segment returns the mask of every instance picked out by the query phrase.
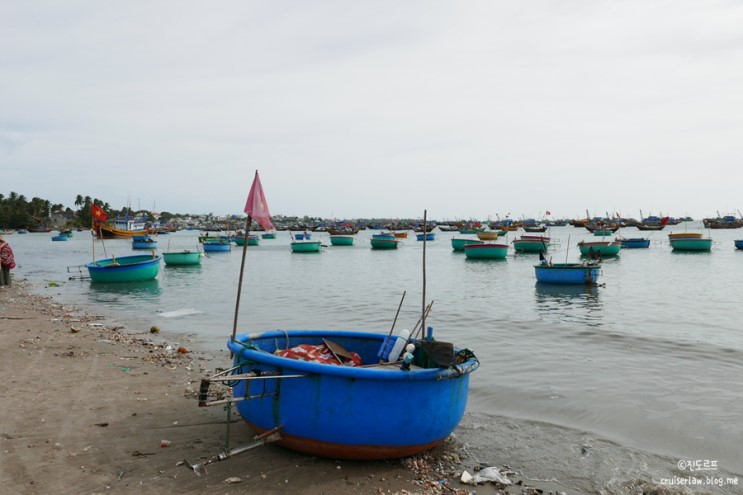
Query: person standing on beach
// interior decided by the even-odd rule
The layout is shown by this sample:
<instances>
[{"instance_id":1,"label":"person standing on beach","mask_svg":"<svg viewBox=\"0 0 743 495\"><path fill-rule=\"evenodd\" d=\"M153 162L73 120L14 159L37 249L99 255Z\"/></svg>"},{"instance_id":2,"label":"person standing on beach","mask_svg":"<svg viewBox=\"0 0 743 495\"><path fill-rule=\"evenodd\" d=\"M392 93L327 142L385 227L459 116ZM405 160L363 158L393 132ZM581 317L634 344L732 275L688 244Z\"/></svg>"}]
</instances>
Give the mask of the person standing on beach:
<instances>
[{"instance_id":1,"label":"person standing on beach","mask_svg":"<svg viewBox=\"0 0 743 495\"><path fill-rule=\"evenodd\" d=\"M0 264L1 268L0 275L0 286L11 286L11 281L10 270L16 267L15 265L13 252L9 244L5 241L3 237L0 237Z\"/></svg>"}]
</instances>

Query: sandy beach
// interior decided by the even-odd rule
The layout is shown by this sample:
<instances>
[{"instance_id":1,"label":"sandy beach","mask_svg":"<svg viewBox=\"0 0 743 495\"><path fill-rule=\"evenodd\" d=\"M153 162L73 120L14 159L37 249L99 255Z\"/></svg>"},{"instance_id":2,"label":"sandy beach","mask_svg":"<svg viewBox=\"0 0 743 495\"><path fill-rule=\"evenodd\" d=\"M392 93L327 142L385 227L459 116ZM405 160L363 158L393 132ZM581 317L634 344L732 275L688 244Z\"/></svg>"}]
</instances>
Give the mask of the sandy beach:
<instances>
[{"instance_id":1,"label":"sandy beach","mask_svg":"<svg viewBox=\"0 0 743 495\"><path fill-rule=\"evenodd\" d=\"M475 486L460 483L463 470L473 474L480 466L468 457L458 436L427 454L407 459L373 462L353 462L311 457L269 445L208 466L208 475L197 476L182 462L198 463L214 457L225 449L228 419L224 408L198 408L196 397L200 379L226 363L225 358L194 351L177 336L152 333L150 328L128 328L111 324L104 319L55 302L52 298L36 295L22 282L0 290L0 369L4 384L1 390L0 475L4 493L33 494L164 494L303 493L313 495L338 493L409 494L579 493L554 482L528 482L511 472L512 487L491 483ZM229 444L232 448L252 442L252 433L233 413Z\"/></svg>"}]
</instances>

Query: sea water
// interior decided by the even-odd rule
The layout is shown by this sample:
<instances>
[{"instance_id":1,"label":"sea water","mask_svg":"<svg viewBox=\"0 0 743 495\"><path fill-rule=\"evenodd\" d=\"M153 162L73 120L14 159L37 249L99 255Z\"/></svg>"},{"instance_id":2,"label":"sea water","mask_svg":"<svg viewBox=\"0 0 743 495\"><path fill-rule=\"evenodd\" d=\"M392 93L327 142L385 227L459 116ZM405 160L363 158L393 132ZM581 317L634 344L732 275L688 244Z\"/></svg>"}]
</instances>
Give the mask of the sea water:
<instances>
[{"instance_id":1,"label":"sea water","mask_svg":"<svg viewBox=\"0 0 743 495\"><path fill-rule=\"evenodd\" d=\"M666 237L670 231L701 230L701 222L691 222L652 233L623 228L617 235L651 238L648 249L623 249L619 257L603 261L599 287L536 285L534 271L539 255L510 252L506 260L468 260L463 253L452 251L450 239L461 234L436 231L436 239L426 243L425 296L423 300L423 243L411 235L395 250L373 250L369 241L372 231L360 231L353 246L331 246L326 233L315 234L326 245L320 253L291 253L289 231L247 249L237 325L238 333L275 329L342 329L388 332L404 293L396 330L415 327L425 304L434 303L425 325L432 326L435 338L474 350L482 365L471 377L467 415L459 428L474 456L486 463L526 467L534 477L558 479L587 493L626 493L633 481L651 479L675 489L682 483L714 493L743 493L743 326L740 322L743 293L743 251L735 250L734 239L743 238L741 229L704 231L714 239L711 252L673 252ZM81 265L96 257L134 255L130 240L94 241L86 230L65 242L51 242L51 234L6 235L16 255L15 277L32 281L34 291L123 322L129 330L144 331L157 324L165 336L188 339L191 346L222 352L233 328L243 247L233 246L232 252L207 254L199 266L163 267L155 281L131 284L96 284L78 276L88 274ZM579 261L578 241L605 240L575 227L557 227L546 233L553 241L547 256L555 262ZM158 237L158 251L198 250L197 231L183 231ZM510 243L519 231L497 241Z\"/></svg>"}]
</instances>

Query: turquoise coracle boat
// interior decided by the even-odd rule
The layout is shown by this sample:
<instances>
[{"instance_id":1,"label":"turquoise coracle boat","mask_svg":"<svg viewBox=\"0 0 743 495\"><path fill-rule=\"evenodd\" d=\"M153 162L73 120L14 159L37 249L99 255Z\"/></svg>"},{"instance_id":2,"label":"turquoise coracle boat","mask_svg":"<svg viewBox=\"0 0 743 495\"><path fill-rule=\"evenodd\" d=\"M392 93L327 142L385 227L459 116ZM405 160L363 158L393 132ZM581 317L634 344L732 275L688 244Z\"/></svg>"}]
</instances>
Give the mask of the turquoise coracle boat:
<instances>
[{"instance_id":1,"label":"turquoise coracle boat","mask_svg":"<svg viewBox=\"0 0 743 495\"><path fill-rule=\"evenodd\" d=\"M505 244L483 243L481 244L469 244L464 246L465 255L469 259L505 259L507 255L509 246Z\"/></svg>"},{"instance_id":2,"label":"turquoise coracle boat","mask_svg":"<svg viewBox=\"0 0 743 495\"><path fill-rule=\"evenodd\" d=\"M291 249L293 253L315 253L321 251L321 241L296 241L291 243Z\"/></svg>"},{"instance_id":3,"label":"turquoise coracle boat","mask_svg":"<svg viewBox=\"0 0 743 495\"><path fill-rule=\"evenodd\" d=\"M397 249L398 245L400 241L392 234L374 234L370 240L372 249Z\"/></svg>"},{"instance_id":4,"label":"turquoise coracle boat","mask_svg":"<svg viewBox=\"0 0 743 495\"><path fill-rule=\"evenodd\" d=\"M514 250L517 252L543 253L548 250L550 243L550 237L522 235L521 237L513 241Z\"/></svg>"},{"instance_id":5,"label":"turquoise coracle boat","mask_svg":"<svg viewBox=\"0 0 743 495\"><path fill-rule=\"evenodd\" d=\"M671 246L674 251L710 251L712 244L712 238L698 238L688 237L686 238L673 238L669 239Z\"/></svg>"},{"instance_id":6,"label":"turquoise coracle boat","mask_svg":"<svg viewBox=\"0 0 743 495\"><path fill-rule=\"evenodd\" d=\"M260 237L257 235L249 235L247 245L250 246L258 246L260 243ZM245 243L245 236L235 236L234 241L237 246L243 246Z\"/></svg>"},{"instance_id":7,"label":"turquoise coracle boat","mask_svg":"<svg viewBox=\"0 0 743 495\"><path fill-rule=\"evenodd\" d=\"M208 238L203 241L202 246L205 252L231 252L231 240L224 238Z\"/></svg>"},{"instance_id":8,"label":"turquoise coracle boat","mask_svg":"<svg viewBox=\"0 0 743 495\"><path fill-rule=\"evenodd\" d=\"M551 284L593 284L597 283L600 272L600 266L596 263L558 263L550 265L546 264L534 265L537 282Z\"/></svg>"},{"instance_id":9,"label":"turquoise coracle boat","mask_svg":"<svg viewBox=\"0 0 743 495\"><path fill-rule=\"evenodd\" d=\"M451 241L452 249L455 251L464 251L464 246L471 244L483 244L484 241L474 239L460 238L452 238Z\"/></svg>"},{"instance_id":10,"label":"turquoise coracle boat","mask_svg":"<svg viewBox=\"0 0 743 495\"><path fill-rule=\"evenodd\" d=\"M198 251L185 250L180 252L170 252L162 253L163 258L166 265L173 266L193 265L197 265L201 263L202 253Z\"/></svg>"},{"instance_id":11,"label":"turquoise coracle boat","mask_svg":"<svg viewBox=\"0 0 743 495\"><path fill-rule=\"evenodd\" d=\"M330 237L331 245L336 246L352 246L354 241L353 235L331 235Z\"/></svg>"},{"instance_id":12,"label":"turquoise coracle boat","mask_svg":"<svg viewBox=\"0 0 743 495\"><path fill-rule=\"evenodd\" d=\"M228 347L234 355L235 368L218 380L233 383L233 401L245 422L259 434L279 428L277 445L307 454L335 459L374 460L405 457L428 450L445 441L458 425L465 411L470 374L480 366L472 351L457 349L451 344L430 340L410 340L415 348L409 370L401 369L402 361L380 364L379 352L384 346L387 333L366 333L341 330L275 330L249 335L237 335L235 341L229 340ZM326 352L332 362L304 358ZM202 382L202 396L206 402L208 386Z\"/></svg>"},{"instance_id":13,"label":"turquoise coracle boat","mask_svg":"<svg viewBox=\"0 0 743 495\"><path fill-rule=\"evenodd\" d=\"M86 264L92 282L114 283L121 282L136 282L154 279L159 274L160 266L161 256L157 255L132 255L134 256L113 257L92 262Z\"/></svg>"},{"instance_id":14,"label":"turquoise coracle boat","mask_svg":"<svg viewBox=\"0 0 743 495\"><path fill-rule=\"evenodd\" d=\"M622 247L621 242L611 241L598 241L590 242L582 241L577 244L582 255L585 256L597 255L595 256L608 257L618 255Z\"/></svg>"}]
</instances>

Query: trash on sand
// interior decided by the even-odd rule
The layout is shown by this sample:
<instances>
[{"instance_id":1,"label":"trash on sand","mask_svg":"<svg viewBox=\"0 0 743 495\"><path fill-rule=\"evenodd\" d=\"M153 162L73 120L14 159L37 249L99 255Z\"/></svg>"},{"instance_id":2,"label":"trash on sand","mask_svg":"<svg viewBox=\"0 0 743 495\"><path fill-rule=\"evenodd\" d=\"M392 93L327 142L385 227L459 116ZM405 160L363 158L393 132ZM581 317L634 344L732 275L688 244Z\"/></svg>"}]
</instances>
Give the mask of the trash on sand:
<instances>
[{"instance_id":1,"label":"trash on sand","mask_svg":"<svg viewBox=\"0 0 743 495\"><path fill-rule=\"evenodd\" d=\"M467 484L475 485L488 482L496 482L505 485L511 485L512 483L510 479L496 467L488 467L481 470L473 476L466 471L463 471L460 482Z\"/></svg>"},{"instance_id":2,"label":"trash on sand","mask_svg":"<svg viewBox=\"0 0 743 495\"><path fill-rule=\"evenodd\" d=\"M161 440L161 444L160 444L162 448L163 448L167 447L171 445L171 441L167 440Z\"/></svg>"},{"instance_id":3,"label":"trash on sand","mask_svg":"<svg viewBox=\"0 0 743 495\"><path fill-rule=\"evenodd\" d=\"M239 483L243 481L241 478L237 477L231 477L224 480L223 483L228 484L230 484Z\"/></svg>"}]
</instances>

